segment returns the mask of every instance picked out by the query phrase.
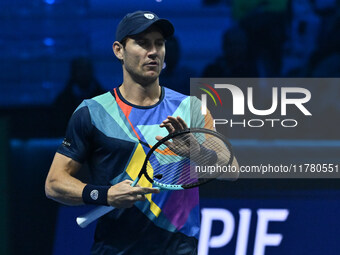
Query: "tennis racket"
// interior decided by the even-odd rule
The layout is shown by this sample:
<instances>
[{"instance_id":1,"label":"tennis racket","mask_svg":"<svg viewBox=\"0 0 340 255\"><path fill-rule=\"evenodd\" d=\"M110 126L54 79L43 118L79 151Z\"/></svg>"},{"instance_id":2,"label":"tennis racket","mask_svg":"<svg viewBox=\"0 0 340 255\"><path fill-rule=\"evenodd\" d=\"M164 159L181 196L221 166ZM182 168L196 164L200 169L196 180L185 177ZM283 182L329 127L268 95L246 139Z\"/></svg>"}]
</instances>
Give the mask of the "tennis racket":
<instances>
[{"instance_id":1,"label":"tennis racket","mask_svg":"<svg viewBox=\"0 0 340 255\"><path fill-rule=\"evenodd\" d=\"M228 140L220 133L210 130L202 128L188 128L168 135L156 143L148 152L138 176L130 186L135 186L142 177L144 176L153 187L157 187L162 190L180 190L193 188L209 182L218 177L224 172L220 170L225 170L233 163L233 154L232 147ZM78 225L83 228L115 208L110 206L99 206L85 215L79 216L76 220Z\"/></svg>"}]
</instances>

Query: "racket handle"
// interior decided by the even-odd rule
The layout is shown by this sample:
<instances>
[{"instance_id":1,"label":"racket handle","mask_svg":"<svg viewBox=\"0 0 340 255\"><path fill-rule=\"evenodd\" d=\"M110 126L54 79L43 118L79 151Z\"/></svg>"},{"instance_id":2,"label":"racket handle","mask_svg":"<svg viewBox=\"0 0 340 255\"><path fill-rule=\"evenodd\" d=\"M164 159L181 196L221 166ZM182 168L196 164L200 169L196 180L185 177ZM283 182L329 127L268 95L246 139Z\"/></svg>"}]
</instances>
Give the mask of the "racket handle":
<instances>
[{"instance_id":1,"label":"racket handle","mask_svg":"<svg viewBox=\"0 0 340 255\"><path fill-rule=\"evenodd\" d=\"M76 221L78 225L82 228L84 228L88 226L88 225L96 220L102 216L115 209L115 207L107 206L100 206L83 215L76 218Z\"/></svg>"},{"instance_id":2,"label":"racket handle","mask_svg":"<svg viewBox=\"0 0 340 255\"><path fill-rule=\"evenodd\" d=\"M88 225L102 216L115 209L115 207L109 206L100 206L83 215L76 218L76 221L79 226L83 228L87 227ZM138 182L140 178L138 176L133 182L131 185L132 187L136 185Z\"/></svg>"}]
</instances>

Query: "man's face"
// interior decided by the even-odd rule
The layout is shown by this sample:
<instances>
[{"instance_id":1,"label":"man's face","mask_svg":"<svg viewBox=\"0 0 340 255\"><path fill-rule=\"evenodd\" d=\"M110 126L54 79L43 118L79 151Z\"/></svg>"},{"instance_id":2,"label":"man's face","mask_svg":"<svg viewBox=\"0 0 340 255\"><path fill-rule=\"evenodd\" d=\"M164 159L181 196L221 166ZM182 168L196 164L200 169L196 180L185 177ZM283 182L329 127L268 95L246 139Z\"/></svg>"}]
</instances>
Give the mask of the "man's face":
<instances>
[{"instance_id":1,"label":"man's face","mask_svg":"<svg viewBox=\"0 0 340 255\"><path fill-rule=\"evenodd\" d=\"M132 37L127 39L125 47L123 53L123 67L128 74L132 77L132 79L141 84L148 84L154 82L159 76L163 66L165 54L165 41L163 35L159 31L155 30L151 30Z\"/></svg>"}]
</instances>

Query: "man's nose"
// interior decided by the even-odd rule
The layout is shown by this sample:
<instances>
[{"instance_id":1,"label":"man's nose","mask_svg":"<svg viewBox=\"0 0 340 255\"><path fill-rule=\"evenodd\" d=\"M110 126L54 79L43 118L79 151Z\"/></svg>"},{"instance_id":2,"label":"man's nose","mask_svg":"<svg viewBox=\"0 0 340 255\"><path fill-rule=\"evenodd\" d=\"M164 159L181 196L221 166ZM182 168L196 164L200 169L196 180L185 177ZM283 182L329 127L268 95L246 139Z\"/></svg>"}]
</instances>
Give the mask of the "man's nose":
<instances>
[{"instance_id":1,"label":"man's nose","mask_svg":"<svg viewBox=\"0 0 340 255\"><path fill-rule=\"evenodd\" d=\"M155 44L151 44L149 49L148 50L148 56L151 58L153 58L157 56L158 52L158 50Z\"/></svg>"}]
</instances>

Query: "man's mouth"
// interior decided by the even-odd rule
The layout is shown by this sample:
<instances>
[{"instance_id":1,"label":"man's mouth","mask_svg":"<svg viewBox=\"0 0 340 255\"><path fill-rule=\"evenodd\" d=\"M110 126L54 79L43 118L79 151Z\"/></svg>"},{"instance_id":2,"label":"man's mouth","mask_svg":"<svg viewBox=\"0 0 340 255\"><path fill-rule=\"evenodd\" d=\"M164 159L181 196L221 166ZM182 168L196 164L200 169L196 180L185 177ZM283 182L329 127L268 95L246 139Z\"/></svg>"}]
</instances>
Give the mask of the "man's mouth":
<instances>
[{"instance_id":1,"label":"man's mouth","mask_svg":"<svg viewBox=\"0 0 340 255\"><path fill-rule=\"evenodd\" d=\"M156 61L152 61L145 64L147 66L158 66L158 62Z\"/></svg>"}]
</instances>

